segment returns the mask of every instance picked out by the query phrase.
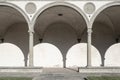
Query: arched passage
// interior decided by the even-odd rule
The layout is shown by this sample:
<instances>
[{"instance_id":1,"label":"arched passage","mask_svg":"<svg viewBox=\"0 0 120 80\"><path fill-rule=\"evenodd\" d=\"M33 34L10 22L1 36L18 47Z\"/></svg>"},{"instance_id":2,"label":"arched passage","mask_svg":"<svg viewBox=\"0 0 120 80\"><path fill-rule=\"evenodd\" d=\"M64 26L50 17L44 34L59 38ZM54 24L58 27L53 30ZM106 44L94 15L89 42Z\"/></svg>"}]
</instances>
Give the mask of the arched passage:
<instances>
[{"instance_id":1,"label":"arched passage","mask_svg":"<svg viewBox=\"0 0 120 80\"><path fill-rule=\"evenodd\" d=\"M67 53L67 59L66 63L67 67L83 67L87 66L87 44L85 43L80 43L78 44L77 44L71 47ZM100 66L101 64L101 57L99 52L93 45L92 48L91 47L92 51L91 60L92 58L91 62L92 60L92 66Z\"/></svg>"},{"instance_id":2,"label":"arched passage","mask_svg":"<svg viewBox=\"0 0 120 80\"><path fill-rule=\"evenodd\" d=\"M28 27L28 19L26 22L26 18L24 14L24 17L22 12L21 14L22 10L20 13L20 10L15 6L17 8L15 8L9 4L8 5L6 4L7 5L2 4L2 6L0 3L0 26L1 24L0 29L0 42L2 43L6 42L15 44L15 45L19 46L19 47L22 51L24 53L25 59L25 66L27 63L28 47L29 43L28 45L29 41L28 43L29 40L28 31L29 28Z\"/></svg>"},{"instance_id":3,"label":"arched passage","mask_svg":"<svg viewBox=\"0 0 120 80\"><path fill-rule=\"evenodd\" d=\"M0 45L0 67L23 67L24 65L24 57L23 53L20 49L20 48L13 44L9 43L3 43L1 44Z\"/></svg>"},{"instance_id":4,"label":"arched passage","mask_svg":"<svg viewBox=\"0 0 120 80\"><path fill-rule=\"evenodd\" d=\"M53 6L46 9L40 14L36 21L36 23L34 27L35 33L35 38L34 43L37 44L43 42L48 42L55 45L56 46L61 50L63 56L64 68L66 65L66 54L69 48L73 45L79 42L86 42L87 34L86 36L87 30L87 26L85 21L83 17L79 12L72 8L68 6L62 5L55 5L57 6Z\"/></svg>"},{"instance_id":5,"label":"arched passage","mask_svg":"<svg viewBox=\"0 0 120 80\"><path fill-rule=\"evenodd\" d=\"M55 46L49 43L40 43L42 44L37 44L34 48L34 66L47 67L63 67L63 58L61 53L59 49Z\"/></svg>"},{"instance_id":6,"label":"arched passage","mask_svg":"<svg viewBox=\"0 0 120 80\"><path fill-rule=\"evenodd\" d=\"M118 5L114 5L110 4L112 5L106 8L102 11L101 11L94 21L93 25L92 29L93 27L93 32L92 41L93 45L100 51L102 58L102 64L104 67L105 54L106 50L112 45L115 43L118 43L119 41L120 29L119 24L120 26L120 16L119 18L120 10L119 12L120 6ZM114 54L113 52L112 54Z\"/></svg>"}]
</instances>

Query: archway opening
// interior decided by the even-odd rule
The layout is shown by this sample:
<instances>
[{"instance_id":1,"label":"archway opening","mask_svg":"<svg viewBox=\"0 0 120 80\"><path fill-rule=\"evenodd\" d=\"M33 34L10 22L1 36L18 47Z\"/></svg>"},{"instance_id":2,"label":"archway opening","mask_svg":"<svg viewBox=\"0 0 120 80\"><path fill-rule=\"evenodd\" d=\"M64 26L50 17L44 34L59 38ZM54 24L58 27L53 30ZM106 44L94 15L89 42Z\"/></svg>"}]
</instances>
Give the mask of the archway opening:
<instances>
[{"instance_id":1,"label":"archway opening","mask_svg":"<svg viewBox=\"0 0 120 80\"><path fill-rule=\"evenodd\" d=\"M4 5L0 5L0 26L1 24L0 29L0 43L5 43L3 42L12 43L18 46L19 46L19 47L22 51L24 53L25 59L25 65L27 65L27 61L28 49L29 41L28 30L28 26L26 21L22 14L16 9L13 8L9 6ZM0 53L2 53L1 51Z\"/></svg>"},{"instance_id":2,"label":"archway opening","mask_svg":"<svg viewBox=\"0 0 120 80\"><path fill-rule=\"evenodd\" d=\"M24 57L23 53L20 48L13 44L9 43L4 43L0 44L0 67L23 67L24 65Z\"/></svg>"},{"instance_id":3,"label":"archway opening","mask_svg":"<svg viewBox=\"0 0 120 80\"><path fill-rule=\"evenodd\" d=\"M49 43L40 43L42 44L37 44L34 48L34 66L47 67L63 67L63 58L61 53L59 49L55 46Z\"/></svg>"},{"instance_id":4,"label":"archway opening","mask_svg":"<svg viewBox=\"0 0 120 80\"><path fill-rule=\"evenodd\" d=\"M119 28L120 22L119 23L120 19L120 16L119 18L120 10L119 12L120 6L113 6L109 7L105 9L100 13L99 14L96 18L93 25L93 31L92 42L95 47L100 51L102 58L102 63L103 67L105 65L106 67L106 64L104 60L107 60L105 59L109 58L109 55L110 54L111 57L111 53L113 56L114 57L115 57L114 54L115 49L112 49L112 52L111 51L108 55L108 53L107 54L107 56L105 56L106 52L106 50L112 45L116 43L119 43L120 35L120 26ZM107 52L110 52L108 50ZM119 54L118 56L120 56Z\"/></svg>"},{"instance_id":5,"label":"archway opening","mask_svg":"<svg viewBox=\"0 0 120 80\"><path fill-rule=\"evenodd\" d=\"M71 47L68 52L67 55L67 59L66 63L67 67L74 67L72 68L77 67L86 67L87 65L87 44L85 43L80 43L78 44L77 44ZM99 52L93 45L91 49L92 49L91 61L92 59L91 63L92 61L92 66L96 66L96 67L101 65L101 57Z\"/></svg>"},{"instance_id":6,"label":"archway opening","mask_svg":"<svg viewBox=\"0 0 120 80\"><path fill-rule=\"evenodd\" d=\"M64 62L63 66L66 67L66 56L67 52L71 46L77 43L84 42L86 42L87 34L86 36L87 28L86 23L84 19L79 12L78 12L74 9L70 7L61 5L56 6L50 7L44 10L39 16L36 21L35 28L34 26L35 34L35 38L34 42L35 44L42 43L42 42L47 43L45 42L53 44L59 48L62 53L63 59L63 64Z\"/></svg>"}]
</instances>

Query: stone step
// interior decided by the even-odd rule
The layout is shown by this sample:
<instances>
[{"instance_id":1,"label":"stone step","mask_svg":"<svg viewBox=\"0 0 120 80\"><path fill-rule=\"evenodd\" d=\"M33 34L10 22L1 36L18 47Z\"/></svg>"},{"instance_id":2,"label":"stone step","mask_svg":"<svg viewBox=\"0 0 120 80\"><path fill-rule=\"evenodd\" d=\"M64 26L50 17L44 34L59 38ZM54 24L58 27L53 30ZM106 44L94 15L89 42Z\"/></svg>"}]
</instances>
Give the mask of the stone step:
<instances>
[{"instance_id":1,"label":"stone step","mask_svg":"<svg viewBox=\"0 0 120 80\"><path fill-rule=\"evenodd\" d=\"M79 76L43 76L41 77L36 77L32 79L34 80L84 80L84 78Z\"/></svg>"},{"instance_id":2,"label":"stone step","mask_svg":"<svg viewBox=\"0 0 120 80\"><path fill-rule=\"evenodd\" d=\"M42 74L38 76L33 78L33 80L84 80L84 76L73 74L68 74L70 73L66 74L54 74L50 73L52 74Z\"/></svg>"}]
</instances>

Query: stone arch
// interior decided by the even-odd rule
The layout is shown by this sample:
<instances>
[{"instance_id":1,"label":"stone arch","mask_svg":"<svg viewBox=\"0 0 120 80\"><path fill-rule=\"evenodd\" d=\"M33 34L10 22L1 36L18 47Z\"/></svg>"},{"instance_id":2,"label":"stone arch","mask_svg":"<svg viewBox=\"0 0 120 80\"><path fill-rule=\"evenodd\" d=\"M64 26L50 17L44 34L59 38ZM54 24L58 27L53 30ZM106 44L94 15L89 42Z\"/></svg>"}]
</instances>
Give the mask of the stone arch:
<instances>
[{"instance_id":1,"label":"stone arch","mask_svg":"<svg viewBox=\"0 0 120 80\"><path fill-rule=\"evenodd\" d=\"M20 48L13 44L9 43L1 43L0 46L0 67L24 67L25 66L24 63L24 56Z\"/></svg>"},{"instance_id":2,"label":"stone arch","mask_svg":"<svg viewBox=\"0 0 120 80\"><path fill-rule=\"evenodd\" d=\"M90 20L90 26L91 24L90 28L92 28L94 22L98 15L104 10L110 7L115 6L119 6L120 5L120 1L114 1L116 2L111 2L106 4L98 9L94 14Z\"/></svg>"},{"instance_id":3,"label":"stone arch","mask_svg":"<svg viewBox=\"0 0 120 80\"><path fill-rule=\"evenodd\" d=\"M58 47L59 48L61 52L63 57L64 67L66 66L66 54L69 48L73 45L77 43L77 36L76 32L69 24L62 22L57 22L59 23L54 23L47 27L46 31L45 29L44 37L42 42L46 42L51 43ZM85 39L80 40L82 41Z\"/></svg>"},{"instance_id":4,"label":"stone arch","mask_svg":"<svg viewBox=\"0 0 120 80\"><path fill-rule=\"evenodd\" d=\"M9 42L7 43L12 43L18 46L22 49L23 53L25 53L24 57L25 56L26 57L26 56L28 53L28 40L29 42L28 36L29 38L28 34L28 30L31 29L29 25L30 21L27 15L21 8L16 5L12 3L7 2L4 2L0 3L0 8L1 12L0 21L1 26L0 29L0 43ZM27 61L27 58L26 59L25 57L25 61ZM26 45L24 46L23 44L25 43ZM23 32L20 32L21 29ZM25 62L26 65L28 63L26 62ZM25 42L22 44L20 43ZM26 37L27 35L27 39ZM23 39L24 37L24 41ZM16 35L18 36L15 36Z\"/></svg>"},{"instance_id":5,"label":"stone arch","mask_svg":"<svg viewBox=\"0 0 120 80\"><path fill-rule=\"evenodd\" d=\"M91 27L93 30L92 38L93 44L93 45L97 47L97 50L98 48L100 52L102 57L102 65L104 66L105 53L108 48L112 45L119 42L119 39L120 35L119 37L120 32L119 34L120 29L118 25L119 25L120 16L119 18L118 16L120 12L118 11L120 8L120 1L115 1L117 2L111 2L106 4L96 11L94 15L93 16L90 21L91 23Z\"/></svg>"},{"instance_id":6,"label":"stone arch","mask_svg":"<svg viewBox=\"0 0 120 80\"><path fill-rule=\"evenodd\" d=\"M89 21L87 17L83 11L79 8L73 4L66 2L52 2L54 3L50 3L46 5L39 9L37 13L35 15L32 20L33 26L32 30L33 29L34 31L34 28L36 21L40 14L42 14L42 12L43 12L47 9L51 7L58 6L66 6L73 9L79 13L81 16L82 14L82 16L84 19L87 25L88 28L89 26Z\"/></svg>"},{"instance_id":7,"label":"stone arch","mask_svg":"<svg viewBox=\"0 0 120 80\"><path fill-rule=\"evenodd\" d=\"M64 56L63 58L64 62L64 67L67 65L65 63L66 59L66 54L68 50L72 45L77 43L78 42L86 42L87 40L87 27L88 23L85 20L81 13L79 12L75 9L71 7L66 4L66 5L62 3L55 3L57 4L52 5L54 4L48 6L48 8L43 9L43 10L40 14L40 11L38 17L36 17L36 22L34 26L35 33L34 37L35 36L34 40L35 44L43 42L48 42L53 44L57 46L61 51ZM48 34L47 32L45 36L44 37L44 32L46 32L46 29L49 29ZM47 34L47 38L46 36ZM68 44L67 42L68 40ZM49 33L50 32L52 33Z\"/></svg>"},{"instance_id":8,"label":"stone arch","mask_svg":"<svg viewBox=\"0 0 120 80\"><path fill-rule=\"evenodd\" d=\"M61 52L55 45L48 43L40 43L42 44L38 44L34 46L34 55L33 53L34 59L34 66L47 67L63 67L63 58Z\"/></svg>"},{"instance_id":9,"label":"stone arch","mask_svg":"<svg viewBox=\"0 0 120 80\"><path fill-rule=\"evenodd\" d=\"M67 54L66 59L67 57L66 63L67 67L86 67L87 65L87 43L79 43L74 45L68 50ZM91 60L92 66L101 66L101 56L98 50L93 46L92 45L91 51L92 49Z\"/></svg>"},{"instance_id":10,"label":"stone arch","mask_svg":"<svg viewBox=\"0 0 120 80\"><path fill-rule=\"evenodd\" d=\"M25 19L28 25L28 29L31 29L29 25L30 23L29 17L27 15L21 8L16 5L12 3L6 2L0 2L0 6L5 6L10 7L20 12Z\"/></svg>"}]
</instances>

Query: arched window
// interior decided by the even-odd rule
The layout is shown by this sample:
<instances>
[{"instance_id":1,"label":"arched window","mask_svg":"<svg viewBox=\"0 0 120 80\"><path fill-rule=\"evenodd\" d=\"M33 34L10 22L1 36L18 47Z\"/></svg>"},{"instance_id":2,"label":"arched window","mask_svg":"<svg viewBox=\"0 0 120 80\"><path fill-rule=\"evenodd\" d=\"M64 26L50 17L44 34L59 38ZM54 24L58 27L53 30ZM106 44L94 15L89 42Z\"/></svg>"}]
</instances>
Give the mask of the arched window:
<instances>
[{"instance_id":1,"label":"arched window","mask_svg":"<svg viewBox=\"0 0 120 80\"><path fill-rule=\"evenodd\" d=\"M63 61L62 55L59 49L55 46L51 44L47 43L43 43L36 45L34 48L34 66L47 67L63 67L63 62L62 59Z\"/></svg>"},{"instance_id":2,"label":"arched window","mask_svg":"<svg viewBox=\"0 0 120 80\"><path fill-rule=\"evenodd\" d=\"M24 56L21 50L20 49L20 48L13 44L9 43L4 43L0 44L0 67L3 67L1 66L6 67L23 67L24 65Z\"/></svg>"},{"instance_id":3,"label":"arched window","mask_svg":"<svg viewBox=\"0 0 120 80\"><path fill-rule=\"evenodd\" d=\"M108 48L105 54L105 66L109 66L114 67L112 66L116 67L115 66L117 67L120 66L120 43L116 43L118 44L115 44Z\"/></svg>"},{"instance_id":4,"label":"arched window","mask_svg":"<svg viewBox=\"0 0 120 80\"><path fill-rule=\"evenodd\" d=\"M77 44L71 47L68 52L67 54L67 58L66 63L67 67L83 67L87 66L87 43L80 43L78 44ZM92 57L92 66L100 66L101 64L101 57L99 52L93 45L92 47L92 55L91 53Z\"/></svg>"}]
</instances>

